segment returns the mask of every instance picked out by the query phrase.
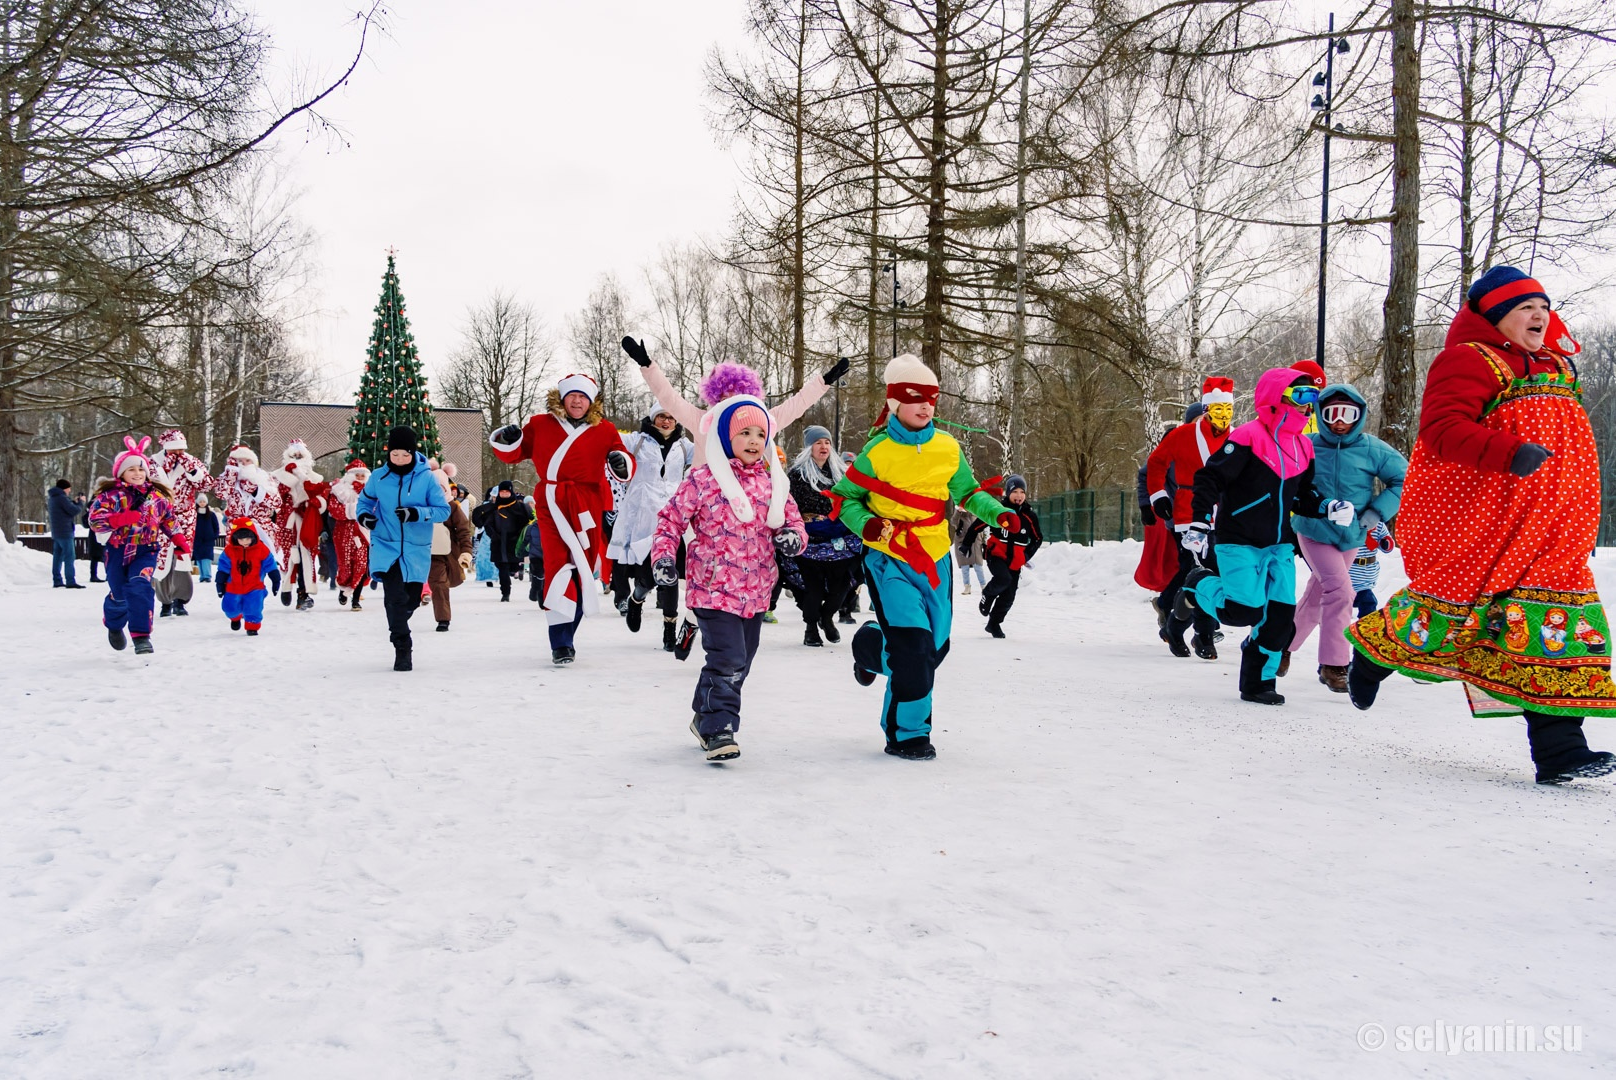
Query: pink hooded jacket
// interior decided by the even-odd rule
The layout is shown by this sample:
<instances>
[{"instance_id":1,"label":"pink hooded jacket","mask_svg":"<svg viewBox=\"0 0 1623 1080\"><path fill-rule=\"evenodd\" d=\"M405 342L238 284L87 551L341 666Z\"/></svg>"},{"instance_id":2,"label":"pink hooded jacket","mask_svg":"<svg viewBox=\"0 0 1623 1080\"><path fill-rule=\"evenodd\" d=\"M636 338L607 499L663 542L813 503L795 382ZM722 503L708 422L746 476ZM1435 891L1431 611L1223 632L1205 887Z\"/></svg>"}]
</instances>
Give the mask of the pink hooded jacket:
<instances>
[{"instance_id":1,"label":"pink hooded jacket","mask_svg":"<svg viewBox=\"0 0 1623 1080\"><path fill-rule=\"evenodd\" d=\"M1234 428L1228 441L1248 448L1283 480L1301 474L1315 457L1311 438L1303 433L1308 419L1298 411L1283 404L1284 393L1303 373L1287 368L1271 368L1260 376L1254 392L1256 419Z\"/></svg>"},{"instance_id":2,"label":"pink hooded jacket","mask_svg":"<svg viewBox=\"0 0 1623 1080\"><path fill-rule=\"evenodd\" d=\"M765 459L751 466L730 458L721 467L731 467L744 493L756 507L754 520L745 524L737 518L708 466L694 466L658 515L650 556L653 561L675 556L680 539L690 524L696 536L686 551L686 603L689 608L719 610L747 618L766 611L777 576L773 538L775 530L766 523L773 484ZM804 546L806 534L797 506L791 499L785 504L783 528L799 533Z\"/></svg>"}]
</instances>

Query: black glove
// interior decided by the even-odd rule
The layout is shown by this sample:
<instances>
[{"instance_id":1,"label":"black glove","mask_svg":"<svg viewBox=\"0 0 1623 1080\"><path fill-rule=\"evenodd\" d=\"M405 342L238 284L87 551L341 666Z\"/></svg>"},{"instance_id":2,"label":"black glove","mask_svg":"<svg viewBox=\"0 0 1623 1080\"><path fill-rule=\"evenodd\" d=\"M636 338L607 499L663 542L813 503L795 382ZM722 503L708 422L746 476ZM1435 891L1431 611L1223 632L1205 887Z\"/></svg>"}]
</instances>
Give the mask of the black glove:
<instances>
[{"instance_id":1,"label":"black glove","mask_svg":"<svg viewBox=\"0 0 1623 1080\"><path fill-rule=\"evenodd\" d=\"M790 528L785 527L776 531L773 536L773 542L778 552L787 557L797 556L805 550L806 544L801 534Z\"/></svg>"},{"instance_id":2,"label":"black glove","mask_svg":"<svg viewBox=\"0 0 1623 1080\"><path fill-rule=\"evenodd\" d=\"M215 573L215 577L217 596L222 597L225 595L229 577L229 569Z\"/></svg>"},{"instance_id":3,"label":"black glove","mask_svg":"<svg viewBox=\"0 0 1623 1080\"><path fill-rule=\"evenodd\" d=\"M1156 499L1152 499L1150 505L1155 515L1164 520L1172 521L1174 512L1174 502L1169 496Z\"/></svg>"},{"instance_id":4,"label":"black glove","mask_svg":"<svg viewBox=\"0 0 1623 1080\"><path fill-rule=\"evenodd\" d=\"M376 529L378 522L376 515L364 511L357 516L357 522L370 532Z\"/></svg>"},{"instance_id":5,"label":"black glove","mask_svg":"<svg viewBox=\"0 0 1623 1080\"><path fill-rule=\"evenodd\" d=\"M653 561L651 568L653 578L656 586L667 587L674 585L677 581L676 562L673 557L667 556Z\"/></svg>"},{"instance_id":6,"label":"black glove","mask_svg":"<svg viewBox=\"0 0 1623 1080\"><path fill-rule=\"evenodd\" d=\"M522 440L522 430L518 425L507 424L492 434L492 441L500 443L505 446L516 444Z\"/></svg>"},{"instance_id":7,"label":"black glove","mask_svg":"<svg viewBox=\"0 0 1623 1080\"><path fill-rule=\"evenodd\" d=\"M1140 506L1141 516L1141 522L1145 527L1155 525L1159 517L1154 508L1153 504L1144 504Z\"/></svg>"},{"instance_id":8,"label":"black glove","mask_svg":"<svg viewBox=\"0 0 1623 1080\"><path fill-rule=\"evenodd\" d=\"M414 507L397 507L395 510L395 515L402 523L418 521L419 517L418 510Z\"/></svg>"},{"instance_id":9,"label":"black glove","mask_svg":"<svg viewBox=\"0 0 1623 1080\"><path fill-rule=\"evenodd\" d=\"M1537 471L1551 455L1551 451L1539 444L1528 442L1520 446L1515 453L1508 470L1517 477L1526 477Z\"/></svg>"},{"instance_id":10,"label":"black glove","mask_svg":"<svg viewBox=\"0 0 1623 1080\"><path fill-rule=\"evenodd\" d=\"M824 373L823 378L825 385L832 386L849 371L851 364L849 358L840 357L834 366Z\"/></svg>"},{"instance_id":11,"label":"black glove","mask_svg":"<svg viewBox=\"0 0 1623 1080\"><path fill-rule=\"evenodd\" d=\"M626 454L617 450L610 450L606 456L606 465L616 480L623 482L628 481L632 474L632 468L630 460Z\"/></svg>"},{"instance_id":12,"label":"black glove","mask_svg":"<svg viewBox=\"0 0 1623 1080\"><path fill-rule=\"evenodd\" d=\"M621 342L622 349L641 367L650 367L652 362L643 343L635 340L629 336L624 336Z\"/></svg>"}]
</instances>

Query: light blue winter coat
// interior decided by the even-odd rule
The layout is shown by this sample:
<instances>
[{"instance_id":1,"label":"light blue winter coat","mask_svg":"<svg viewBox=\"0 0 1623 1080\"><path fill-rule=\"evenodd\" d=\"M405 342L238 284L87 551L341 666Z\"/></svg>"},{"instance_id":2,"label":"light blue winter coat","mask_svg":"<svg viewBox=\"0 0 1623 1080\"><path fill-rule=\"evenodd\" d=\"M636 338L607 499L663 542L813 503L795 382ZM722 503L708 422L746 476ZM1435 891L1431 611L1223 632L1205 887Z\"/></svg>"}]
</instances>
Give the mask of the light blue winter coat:
<instances>
[{"instance_id":1,"label":"light blue winter coat","mask_svg":"<svg viewBox=\"0 0 1623 1080\"><path fill-rule=\"evenodd\" d=\"M1366 400L1349 384L1331 384L1320 393L1321 410L1325 399L1339 395L1352 399L1365 411L1348 435L1338 437L1329 431L1321 414L1318 418L1318 430L1311 437L1315 452L1315 487L1324 498L1352 502L1358 514L1371 507L1387 522L1398 512L1407 462L1401 454L1376 436L1362 433L1369 415ZM1350 526L1335 525L1327 518L1307 518L1293 514L1292 525L1299 536L1346 551L1363 546L1367 530L1356 515ZM1377 478L1384 489L1377 495L1374 488Z\"/></svg>"},{"instance_id":2,"label":"light blue winter coat","mask_svg":"<svg viewBox=\"0 0 1623 1080\"><path fill-rule=\"evenodd\" d=\"M450 509L438 480L430 473L425 456L418 452L411 472L404 475L396 474L385 465L373 471L357 502L357 516L364 513L375 515L377 522L371 533L369 566L371 574L378 575L400 562L404 581L426 582L430 570L433 524L449 519ZM417 508L418 520L402 523L394 512L399 507Z\"/></svg>"}]
</instances>

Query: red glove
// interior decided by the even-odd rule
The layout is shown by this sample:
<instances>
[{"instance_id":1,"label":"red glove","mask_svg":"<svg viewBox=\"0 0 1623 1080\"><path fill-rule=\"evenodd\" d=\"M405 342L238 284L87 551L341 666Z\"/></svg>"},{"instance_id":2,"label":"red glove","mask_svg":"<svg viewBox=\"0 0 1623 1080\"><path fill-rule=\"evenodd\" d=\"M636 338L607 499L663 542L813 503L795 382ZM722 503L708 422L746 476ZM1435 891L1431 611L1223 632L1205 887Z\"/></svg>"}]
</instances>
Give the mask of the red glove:
<instances>
[{"instance_id":1,"label":"red glove","mask_svg":"<svg viewBox=\"0 0 1623 1080\"><path fill-rule=\"evenodd\" d=\"M1000 513L997 518L998 527L1012 534L1018 532L1021 526L1021 520L1019 515L1013 511L1006 510Z\"/></svg>"},{"instance_id":2,"label":"red glove","mask_svg":"<svg viewBox=\"0 0 1623 1080\"><path fill-rule=\"evenodd\" d=\"M191 544L183 537L178 536L171 538L173 545L178 553L182 555L190 555L192 551Z\"/></svg>"},{"instance_id":3,"label":"red glove","mask_svg":"<svg viewBox=\"0 0 1623 1080\"><path fill-rule=\"evenodd\" d=\"M862 538L871 543L882 543L894 530L895 526L893 522L885 518L874 516L864 523L862 530Z\"/></svg>"},{"instance_id":4,"label":"red glove","mask_svg":"<svg viewBox=\"0 0 1623 1080\"><path fill-rule=\"evenodd\" d=\"M142 519L141 511L127 510L109 515L106 520L109 525L115 528L138 525Z\"/></svg>"}]
</instances>

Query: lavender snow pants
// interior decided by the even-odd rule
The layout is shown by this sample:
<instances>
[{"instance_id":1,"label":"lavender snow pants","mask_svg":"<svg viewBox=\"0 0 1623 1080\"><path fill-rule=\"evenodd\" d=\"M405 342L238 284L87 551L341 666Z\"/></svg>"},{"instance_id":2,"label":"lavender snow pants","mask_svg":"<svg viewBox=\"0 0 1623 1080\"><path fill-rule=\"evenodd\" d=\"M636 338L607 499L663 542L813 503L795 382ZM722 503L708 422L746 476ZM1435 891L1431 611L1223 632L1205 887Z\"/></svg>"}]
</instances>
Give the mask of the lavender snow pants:
<instances>
[{"instance_id":1,"label":"lavender snow pants","mask_svg":"<svg viewBox=\"0 0 1623 1080\"><path fill-rule=\"evenodd\" d=\"M1311 572L1304 594L1297 602L1295 618L1295 635L1290 648L1293 653L1299 651L1314 630L1319 629L1318 663L1327 666L1346 666L1352 661L1352 646L1343 633L1352 624L1356 594L1350 579L1350 569L1357 550L1342 551L1333 546L1298 536L1301 552Z\"/></svg>"}]
</instances>

